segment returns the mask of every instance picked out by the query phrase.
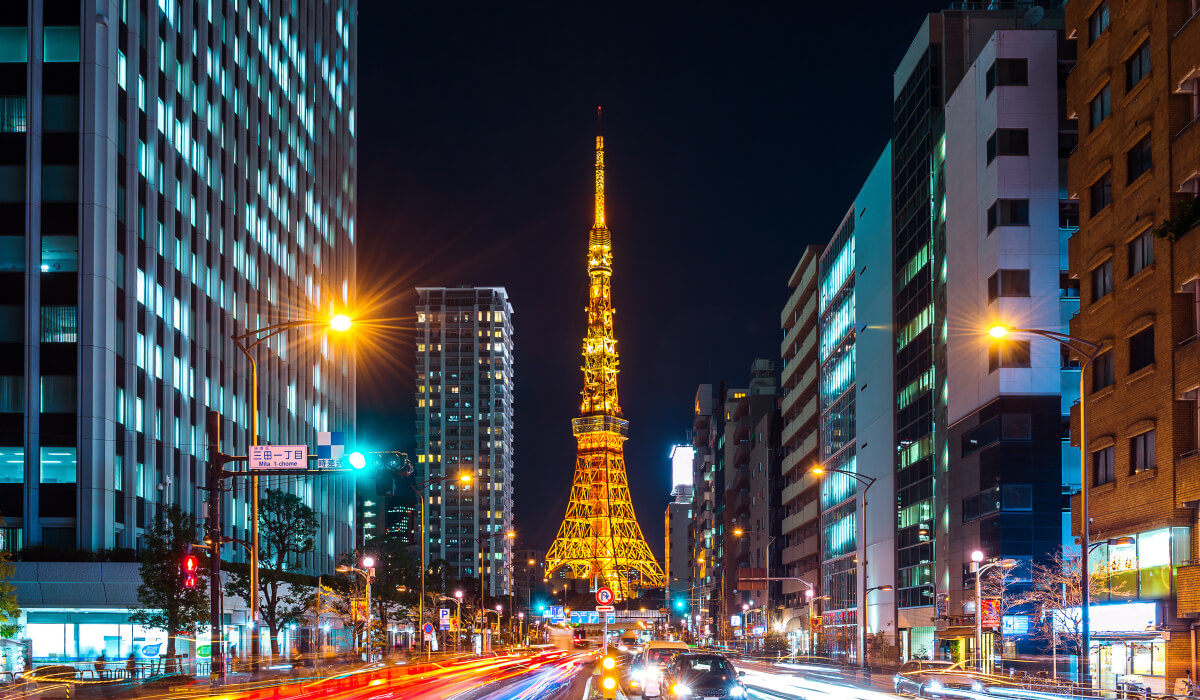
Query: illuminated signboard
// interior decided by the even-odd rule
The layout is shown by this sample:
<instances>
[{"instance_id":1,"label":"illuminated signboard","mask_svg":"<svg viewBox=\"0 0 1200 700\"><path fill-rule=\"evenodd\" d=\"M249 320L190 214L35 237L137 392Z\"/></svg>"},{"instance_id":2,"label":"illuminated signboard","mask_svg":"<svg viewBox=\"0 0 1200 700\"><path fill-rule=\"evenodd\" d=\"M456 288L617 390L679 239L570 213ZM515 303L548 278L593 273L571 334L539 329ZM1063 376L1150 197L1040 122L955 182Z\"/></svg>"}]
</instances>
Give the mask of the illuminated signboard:
<instances>
[{"instance_id":1,"label":"illuminated signboard","mask_svg":"<svg viewBox=\"0 0 1200 700\"><path fill-rule=\"evenodd\" d=\"M675 445L671 450L672 472L672 486L682 485L689 486L693 485L693 475L692 468L693 464L694 448L689 445Z\"/></svg>"}]
</instances>

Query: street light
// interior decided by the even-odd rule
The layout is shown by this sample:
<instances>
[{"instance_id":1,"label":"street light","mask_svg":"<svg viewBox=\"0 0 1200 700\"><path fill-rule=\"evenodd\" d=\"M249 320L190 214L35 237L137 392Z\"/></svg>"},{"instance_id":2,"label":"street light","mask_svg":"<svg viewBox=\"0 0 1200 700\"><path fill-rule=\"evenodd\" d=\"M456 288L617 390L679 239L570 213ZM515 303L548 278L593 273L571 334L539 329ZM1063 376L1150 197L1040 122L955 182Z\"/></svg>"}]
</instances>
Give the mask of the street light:
<instances>
[{"instance_id":1,"label":"street light","mask_svg":"<svg viewBox=\"0 0 1200 700\"><path fill-rule=\"evenodd\" d=\"M1080 680L1086 687L1091 685L1090 654L1090 580L1088 554L1090 549L1089 526L1088 446L1085 415L1086 393L1086 372L1091 363L1106 351L1105 345L1060 332L1035 329L1012 328L1002 325L993 325L988 332L991 337L1000 340L1011 334L1033 335L1051 340L1086 359L1080 367L1079 386L1079 432L1081 489L1080 493L1081 515L1081 617Z\"/></svg>"},{"instance_id":2,"label":"street light","mask_svg":"<svg viewBox=\"0 0 1200 700\"><path fill-rule=\"evenodd\" d=\"M837 473L851 477L862 486L861 493L861 520L859 529L859 539L858 566L860 574L857 578L857 588L863 592L858 596L858 641L856 653L859 661L859 666L865 668L866 662L865 648L866 642L866 579L867 575L866 544L866 519L867 493L869 489L878 479L873 477L842 469L823 467L819 464L812 467L808 472L817 476L821 476L827 473Z\"/></svg>"},{"instance_id":3,"label":"street light","mask_svg":"<svg viewBox=\"0 0 1200 700\"><path fill-rule=\"evenodd\" d=\"M437 477L413 484L411 488L418 498L420 505L420 546L421 560L420 583L419 616L417 626L419 630L423 628L424 622L423 608L424 604L427 546L425 533L426 527L426 514L425 510L426 498L422 489L431 484L455 480L461 483L470 483L473 476L469 473L463 473L456 477L452 475ZM426 649L427 661L430 655L429 645L425 643L423 632L419 632L422 646Z\"/></svg>"},{"instance_id":4,"label":"street light","mask_svg":"<svg viewBox=\"0 0 1200 700\"><path fill-rule=\"evenodd\" d=\"M366 607L364 634L367 662L372 661L371 642L371 609L370 605L371 585L371 580L374 574L375 559L366 555L361 561L362 569L346 565L337 566L334 570L340 573L357 573L364 577L366 584L365 593Z\"/></svg>"},{"instance_id":5,"label":"street light","mask_svg":"<svg viewBox=\"0 0 1200 700\"><path fill-rule=\"evenodd\" d=\"M768 527L768 540L765 552L765 565L766 577L764 608L764 636L766 631L770 626L770 582L772 578L770 574L770 549L771 545L776 538L769 534L769 524ZM742 528L734 528L733 533L735 537L742 537L745 533ZM756 527L753 530L756 537L763 532ZM741 579L743 582L747 579Z\"/></svg>"},{"instance_id":6,"label":"street light","mask_svg":"<svg viewBox=\"0 0 1200 700\"><path fill-rule=\"evenodd\" d=\"M984 560L984 553L978 549L971 553L972 569L975 574L975 607L976 629L976 660L977 670L983 671L982 622L981 593L981 580L983 572L990 568L998 566L1004 569L1011 569L1017 565L1017 561L1013 559L1003 559L985 564L980 563Z\"/></svg>"},{"instance_id":7,"label":"street light","mask_svg":"<svg viewBox=\"0 0 1200 700\"><path fill-rule=\"evenodd\" d=\"M251 386L250 445L258 445L258 389L257 366L252 350L265 341L292 329L310 326L328 325L331 329L341 332L348 330L352 323L351 319L342 313L327 319L313 318L282 322L232 336L232 341L248 360L251 370ZM258 577L259 553L259 499L258 476L256 472L251 472L251 494L250 535L251 549L249 566L251 654L256 663L260 653L260 644L258 626L258 605L259 583ZM211 483L209 488L216 488Z\"/></svg>"}]
</instances>

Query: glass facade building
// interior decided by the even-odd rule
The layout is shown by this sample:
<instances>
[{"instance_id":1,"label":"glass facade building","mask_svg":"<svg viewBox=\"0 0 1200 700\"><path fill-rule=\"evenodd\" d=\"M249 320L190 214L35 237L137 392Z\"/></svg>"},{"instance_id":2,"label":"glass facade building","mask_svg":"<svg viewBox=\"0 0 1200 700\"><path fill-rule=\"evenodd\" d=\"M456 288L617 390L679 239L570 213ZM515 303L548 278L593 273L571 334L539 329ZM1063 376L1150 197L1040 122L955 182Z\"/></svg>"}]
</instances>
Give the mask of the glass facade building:
<instances>
[{"instance_id":1,"label":"glass facade building","mask_svg":"<svg viewBox=\"0 0 1200 700\"><path fill-rule=\"evenodd\" d=\"M356 3L352 0L295 5L243 0L192 2L173 0L20 0L0 5L0 456L0 501L7 549L41 548L43 560L66 550L139 550L145 533L168 503L197 513L204 498L205 412L216 409L225 419L223 451L243 455L249 441L250 370L231 337L286 320L322 319L355 305L355 202ZM352 345L315 327L286 332L257 348L260 443L315 444L317 430L353 431L355 362ZM295 492L320 515L320 538L301 563L308 572L331 571L336 556L353 548L354 484L348 477L264 479L263 486ZM226 535L248 537L249 485L236 479L224 505ZM49 582L50 569L18 565L18 584ZM229 548L225 559L244 561L242 548ZM127 604L116 596L106 606Z\"/></svg>"},{"instance_id":2,"label":"glass facade building","mask_svg":"<svg viewBox=\"0 0 1200 700\"><path fill-rule=\"evenodd\" d=\"M416 428L418 481L467 472L474 476L471 485L453 481L431 484L425 492L426 528L422 544L429 560L444 559L461 578L478 580L482 564L487 594L495 596L512 592L512 540L504 535L513 527L513 426L514 372L512 306L504 289L495 287L418 288L416 353L417 413Z\"/></svg>"}]
</instances>

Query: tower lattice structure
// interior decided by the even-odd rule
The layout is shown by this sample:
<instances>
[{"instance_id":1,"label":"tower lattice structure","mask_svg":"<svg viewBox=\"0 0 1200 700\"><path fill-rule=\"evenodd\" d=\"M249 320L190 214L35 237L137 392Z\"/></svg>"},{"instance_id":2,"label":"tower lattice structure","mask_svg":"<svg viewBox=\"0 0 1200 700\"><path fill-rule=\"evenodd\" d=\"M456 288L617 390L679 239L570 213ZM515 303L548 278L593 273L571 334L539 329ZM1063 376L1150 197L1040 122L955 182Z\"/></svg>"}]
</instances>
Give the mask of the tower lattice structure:
<instances>
[{"instance_id":1,"label":"tower lattice structure","mask_svg":"<svg viewBox=\"0 0 1200 700\"><path fill-rule=\"evenodd\" d=\"M665 575L646 542L635 515L630 495L622 445L628 436L628 421L624 419L618 402L617 379L619 361L613 323L614 311L611 298L612 258L611 235L605 220L605 175L603 135L596 136L595 185L595 219L589 235L587 266L589 285L586 335L583 342L584 379L580 415L571 422L577 443L575 471L565 518L546 557L547 577L566 567L571 576L611 588L619 598L634 597L636 588L662 587Z\"/></svg>"}]
</instances>

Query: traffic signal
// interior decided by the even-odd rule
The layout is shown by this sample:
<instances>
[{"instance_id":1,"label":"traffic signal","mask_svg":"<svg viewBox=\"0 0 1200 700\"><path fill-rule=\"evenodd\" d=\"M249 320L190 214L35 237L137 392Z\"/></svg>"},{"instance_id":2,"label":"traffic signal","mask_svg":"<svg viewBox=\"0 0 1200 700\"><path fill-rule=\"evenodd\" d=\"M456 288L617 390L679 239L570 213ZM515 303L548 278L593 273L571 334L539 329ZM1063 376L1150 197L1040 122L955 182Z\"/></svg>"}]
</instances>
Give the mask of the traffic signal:
<instances>
[{"instance_id":1,"label":"traffic signal","mask_svg":"<svg viewBox=\"0 0 1200 700\"><path fill-rule=\"evenodd\" d=\"M192 554L190 548L186 550L180 565L180 572L183 585L184 588L195 588L197 584L198 560L196 556Z\"/></svg>"},{"instance_id":2,"label":"traffic signal","mask_svg":"<svg viewBox=\"0 0 1200 700\"><path fill-rule=\"evenodd\" d=\"M369 467L381 474L390 474L402 476L410 476L415 470L406 453L391 451L377 452L365 451L352 451L347 456L347 462L356 470L362 470Z\"/></svg>"},{"instance_id":3,"label":"traffic signal","mask_svg":"<svg viewBox=\"0 0 1200 700\"><path fill-rule=\"evenodd\" d=\"M601 679L600 686L603 698L608 699L616 698L617 689L619 684L616 669L616 660L611 656L606 656L602 659L601 666Z\"/></svg>"}]
</instances>

